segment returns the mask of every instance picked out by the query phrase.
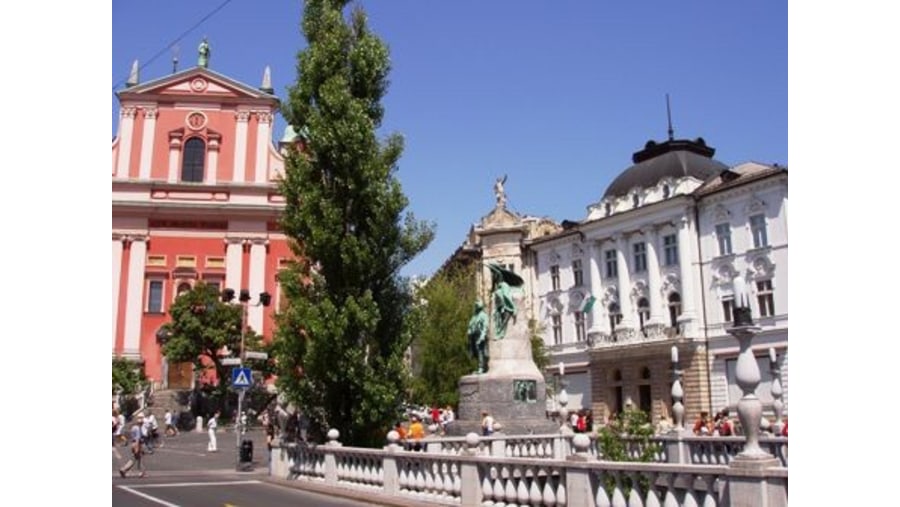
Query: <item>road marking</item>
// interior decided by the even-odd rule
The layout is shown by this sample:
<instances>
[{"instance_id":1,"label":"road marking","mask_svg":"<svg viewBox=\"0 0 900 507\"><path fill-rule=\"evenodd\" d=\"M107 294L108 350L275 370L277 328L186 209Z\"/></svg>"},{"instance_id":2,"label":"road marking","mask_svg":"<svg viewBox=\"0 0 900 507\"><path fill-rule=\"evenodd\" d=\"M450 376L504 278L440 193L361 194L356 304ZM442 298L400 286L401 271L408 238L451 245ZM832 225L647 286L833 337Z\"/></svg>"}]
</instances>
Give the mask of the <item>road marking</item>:
<instances>
[{"instance_id":1,"label":"road marking","mask_svg":"<svg viewBox=\"0 0 900 507\"><path fill-rule=\"evenodd\" d=\"M171 503L141 492L137 491L130 487L124 486L118 486L119 488L141 497L159 504L163 505L167 507L180 507L179 505Z\"/></svg>"},{"instance_id":2,"label":"road marking","mask_svg":"<svg viewBox=\"0 0 900 507\"><path fill-rule=\"evenodd\" d=\"M143 489L154 488L179 487L215 486L231 485L260 484L263 482L262 481L256 480L243 480L241 481L230 481L208 482L195 482L173 483L149 484L137 486L133 486ZM126 488L126 486L120 486L118 487Z\"/></svg>"}]
</instances>

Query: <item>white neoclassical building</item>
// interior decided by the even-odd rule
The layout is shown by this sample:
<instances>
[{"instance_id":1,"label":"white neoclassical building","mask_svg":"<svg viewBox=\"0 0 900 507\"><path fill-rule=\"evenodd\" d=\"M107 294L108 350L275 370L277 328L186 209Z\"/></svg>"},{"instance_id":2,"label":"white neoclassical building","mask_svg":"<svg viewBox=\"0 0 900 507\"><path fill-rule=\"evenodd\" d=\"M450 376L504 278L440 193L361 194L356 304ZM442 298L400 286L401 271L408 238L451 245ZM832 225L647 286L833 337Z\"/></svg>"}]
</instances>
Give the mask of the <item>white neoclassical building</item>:
<instances>
[{"instance_id":1,"label":"white neoclassical building","mask_svg":"<svg viewBox=\"0 0 900 507\"><path fill-rule=\"evenodd\" d=\"M558 384L558 363L564 364L568 409L591 408L597 421L631 404L657 416L670 415L673 345L683 377L688 422L702 412L734 407L740 395L733 376L738 344L726 331L731 318L731 281L738 272L751 282L753 316L761 331L754 343L763 378L757 393L770 410L772 400L769 349L775 349L781 369L785 414L787 403L787 168L750 163L730 167L712 158L715 152L703 139L681 140L671 138L661 143L650 142L632 156L633 164L612 181L598 201L589 205L584 220L534 227L535 220L506 209L504 200L474 228L460 251L484 264L488 259L520 269L526 284L529 317L537 321L555 365L547 370L548 385ZM501 251L492 244L502 226L506 240Z\"/></svg>"}]
</instances>

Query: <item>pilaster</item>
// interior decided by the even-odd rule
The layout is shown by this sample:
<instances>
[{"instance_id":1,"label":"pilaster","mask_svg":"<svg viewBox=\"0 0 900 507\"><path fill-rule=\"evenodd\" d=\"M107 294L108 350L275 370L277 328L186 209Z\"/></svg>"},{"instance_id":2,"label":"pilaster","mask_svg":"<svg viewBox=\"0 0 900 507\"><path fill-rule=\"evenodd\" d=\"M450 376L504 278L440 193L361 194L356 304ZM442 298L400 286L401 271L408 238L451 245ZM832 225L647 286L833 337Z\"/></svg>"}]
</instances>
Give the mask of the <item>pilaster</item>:
<instances>
[{"instance_id":1,"label":"pilaster","mask_svg":"<svg viewBox=\"0 0 900 507\"><path fill-rule=\"evenodd\" d=\"M116 173L116 177L121 178L128 178L131 155L134 124L134 119L137 113L137 108L133 106L123 106L120 111L119 134L119 148Z\"/></svg>"},{"instance_id":2,"label":"pilaster","mask_svg":"<svg viewBox=\"0 0 900 507\"><path fill-rule=\"evenodd\" d=\"M140 158L139 174L138 178L143 180L150 179L151 174L153 151L153 146L155 135L155 125L159 110L155 107L147 107L143 109L144 120Z\"/></svg>"},{"instance_id":3,"label":"pilaster","mask_svg":"<svg viewBox=\"0 0 900 507\"><path fill-rule=\"evenodd\" d=\"M265 111L256 111L257 121L257 135L256 158L254 177L254 183L266 183L268 176L268 151L271 133L271 126L273 117L272 113Z\"/></svg>"},{"instance_id":4,"label":"pilaster","mask_svg":"<svg viewBox=\"0 0 900 507\"><path fill-rule=\"evenodd\" d=\"M246 166L248 127L250 115L250 111L237 111L235 114L236 119L235 136L235 145L233 169L233 182L238 183L243 183L246 179Z\"/></svg>"},{"instance_id":5,"label":"pilaster","mask_svg":"<svg viewBox=\"0 0 900 507\"><path fill-rule=\"evenodd\" d=\"M144 278L148 236L144 235L130 235L128 239L130 243L130 254L128 270L128 278L129 282L127 290L123 355L140 358L140 332L143 309Z\"/></svg>"},{"instance_id":6,"label":"pilaster","mask_svg":"<svg viewBox=\"0 0 900 507\"><path fill-rule=\"evenodd\" d=\"M224 288L231 288L237 290L241 289L242 279L242 259L244 238L234 237L227 237L224 241L226 245L226 269L225 284Z\"/></svg>"},{"instance_id":7,"label":"pilaster","mask_svg":"<svg viewBox=\"0 0 900 507\"><path fill-rule=\"evenodd\" d=\"M252 299L258 297L258 294L265 290L265 263L268 240L264 238L255 238L250 240L249 279L249 288ZM256 333L263 334L263 325L264 307L260 305L250 305L248 313L248 324Z\"/></svg>"},{"instance_id":8,"label":"pilaster","mask_svg":"<svg viewBox=\"0 0 900 507\"><path fill-rule=\"evenodd\" d=\"M660 268L657 251L657 243L658 237L655 226L646 226L641 229L646 246L647 262L648 284L648 295L650 307L650 317L647 324L659 324L665 322L664 315L664 303L660 295L661 282L660 275Z\"/></svg>"}]
</instances>

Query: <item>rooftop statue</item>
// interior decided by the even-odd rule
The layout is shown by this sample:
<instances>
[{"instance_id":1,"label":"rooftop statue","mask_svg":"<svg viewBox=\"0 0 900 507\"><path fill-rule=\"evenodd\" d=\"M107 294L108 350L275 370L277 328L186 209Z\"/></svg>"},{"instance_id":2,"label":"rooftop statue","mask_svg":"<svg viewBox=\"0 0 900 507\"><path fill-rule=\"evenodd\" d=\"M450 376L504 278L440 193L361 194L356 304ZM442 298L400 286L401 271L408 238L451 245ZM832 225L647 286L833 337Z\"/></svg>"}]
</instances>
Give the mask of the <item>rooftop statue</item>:
<instances>
[{"instance_id":1,"label":"rooftop statue","mask_svg":"<svg viewBox=\"0 0 900 507\"><path fill-rule=\"evenodd\" d=\"M211 55L211 51L206 37L205 36L198 48L198 66L206 68L208 67L209 61Z\"/></svg>"},{"instance_id":2,"label":"rooftop statue","mask_svg":"<svg viewBox=\"0 0 900 507\"><path fill-rule=\"evenodd\" d=\"M507 177L505 174L502 178L498 178L495 182L494 186L494 190L497 202L497 207L505 208L506 202L506 196L505 192L504 187Z\"/></svg>"}]
</instances>

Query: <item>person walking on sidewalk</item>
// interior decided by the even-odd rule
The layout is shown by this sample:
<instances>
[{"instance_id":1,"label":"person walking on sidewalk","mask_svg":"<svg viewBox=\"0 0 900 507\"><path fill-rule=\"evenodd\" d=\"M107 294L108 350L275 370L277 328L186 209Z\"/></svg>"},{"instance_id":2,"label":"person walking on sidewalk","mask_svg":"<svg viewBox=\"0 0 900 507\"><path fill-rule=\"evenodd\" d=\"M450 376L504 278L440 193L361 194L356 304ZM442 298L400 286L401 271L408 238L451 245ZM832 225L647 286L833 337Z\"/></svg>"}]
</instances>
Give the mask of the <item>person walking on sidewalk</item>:
<instances>
[{"instance_id":1,"label":"person walking on sidewalk","mask_svg":"<svg viewBox=\"0 0 900 507\"><path fill-rule=\"evenodd\" d=\"M168 436L174 436L178 435L179 431L174 423L173 415L171 409L167 409L164 417L165 429L165 434Z\"/></svg>"},{"instance_id":2,"label":"person walking on sidewalk","mask_svg":"<svg viewBox=\"0 0 900 507\"><path fill-rule=\"evenodd\" d=\"M142 460L144 452L143 447L143 417L138 415L136 421L132 426L130 431L131 441L131 447L132 457L123 467L119 469L119 473L122 478L126 477L129 470L136 465L140 473L139 477L144 478L146 475Z\"/></svg>"},{"instance_id":3,"label":"person walking on sidewalk","mask_svg":"<svg viewBox=\"0 0 900 507\"><path fill-rule=\"evenodd\" d=\"M209 442L208 445L208 452L217 452L217 442L216 437L217 419L220 415L217 410L209 420L207 425L208 427Z\"/></svg>"}]
</instances>

